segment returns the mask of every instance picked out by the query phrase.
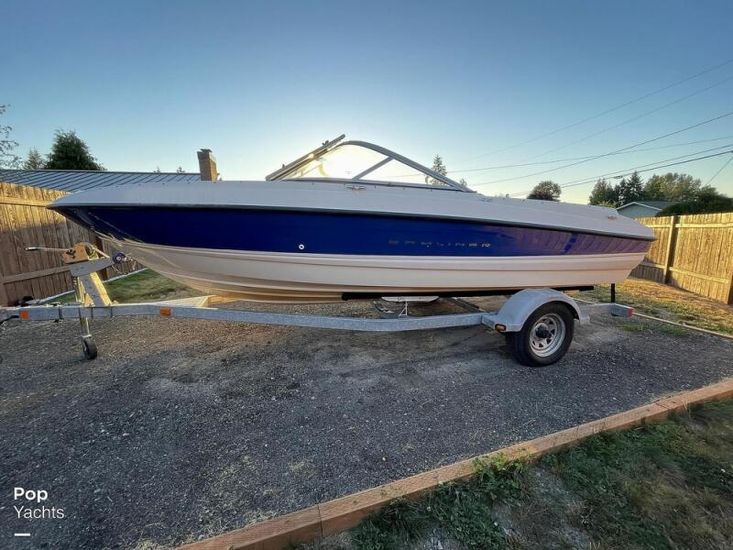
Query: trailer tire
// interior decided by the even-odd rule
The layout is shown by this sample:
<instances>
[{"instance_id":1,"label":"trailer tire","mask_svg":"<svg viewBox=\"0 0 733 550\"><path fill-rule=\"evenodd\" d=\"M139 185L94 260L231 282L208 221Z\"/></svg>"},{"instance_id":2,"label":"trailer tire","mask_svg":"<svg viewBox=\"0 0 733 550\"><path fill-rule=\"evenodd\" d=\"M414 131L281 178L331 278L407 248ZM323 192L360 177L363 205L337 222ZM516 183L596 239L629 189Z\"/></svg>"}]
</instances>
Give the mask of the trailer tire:
<instances>
[{"instance_id":1,"label":"trailer tire","mask_svg":"<svg viewBox=\"0 0 733 550\"><path fill-rule=\"evenodd\" d=\"M566 353L572 341L574 333L574 315L566 304L559 302L554 302L541 306L528 317L520 331L506 334L507 346L514 359L521 364L533 367L543 367L559 361Z\"/></svg>"}]
</instances>

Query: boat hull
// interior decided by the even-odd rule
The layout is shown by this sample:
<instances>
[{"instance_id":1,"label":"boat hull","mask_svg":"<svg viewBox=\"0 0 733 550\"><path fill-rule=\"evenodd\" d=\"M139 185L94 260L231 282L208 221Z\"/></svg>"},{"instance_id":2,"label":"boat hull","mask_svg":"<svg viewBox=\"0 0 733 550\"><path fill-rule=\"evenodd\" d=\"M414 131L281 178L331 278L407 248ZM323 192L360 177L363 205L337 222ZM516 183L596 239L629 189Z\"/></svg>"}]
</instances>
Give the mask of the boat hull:
<instances>
[{"instance_id":1,"label":"boat hull","mask_svg":"<svg viewBox=\"0 0 733 550\"><path fill-rule=\"evenodd\" d=\"M138 242L107 239L111 245L163 275L202 292L252 301L293 303L304 302L318 303L340 301L346 296L351 297L383 295L469 295L491 291L512 291L524 288L569 288L621 282L643 258L644 253L492 257L460 257L310 254L192 248L152 245Z\"/></svg>"},{"instance_id":2,"label":"boat hull","mask_svg":"<svg viewBox=\"0 0 733 550\"><path fill-rule=\"evenodd\" d=\"M653 239L651 230L609 209L560 203L483 197L477 194L440 190L312 181L308 182L237 182L168 187L132 186L88 191L58 199L51 208L97 233L130 257L160 273L206 293L266 302L328 302L350 297L385 295L462 295L540 287L573 288L622 281L643 258Z\"/></svg>"}]
</instances>

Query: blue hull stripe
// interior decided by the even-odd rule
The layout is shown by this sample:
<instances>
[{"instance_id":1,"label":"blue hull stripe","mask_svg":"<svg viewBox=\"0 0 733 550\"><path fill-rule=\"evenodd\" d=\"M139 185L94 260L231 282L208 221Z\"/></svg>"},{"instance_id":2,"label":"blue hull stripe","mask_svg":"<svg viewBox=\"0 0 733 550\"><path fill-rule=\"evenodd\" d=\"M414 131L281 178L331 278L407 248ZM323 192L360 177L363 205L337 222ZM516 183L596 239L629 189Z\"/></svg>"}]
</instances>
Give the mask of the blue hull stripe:
<instances>
[{"instance_id":1,"label":"blue hull stripe","mask_svg":"<svg viewBox=\"0 0 733 550\"><path fill-rule=\"evenodd\" d=\"M432 256L482 257L632 253L647 251L651 242L620 237L547 229L511 226L494 223L386 215L228 208L108 207L58 207L58 212L102 235L160 245L193 248L224 249L270 252L293 252L352 255Z\"/></svg>"}]
</instances>

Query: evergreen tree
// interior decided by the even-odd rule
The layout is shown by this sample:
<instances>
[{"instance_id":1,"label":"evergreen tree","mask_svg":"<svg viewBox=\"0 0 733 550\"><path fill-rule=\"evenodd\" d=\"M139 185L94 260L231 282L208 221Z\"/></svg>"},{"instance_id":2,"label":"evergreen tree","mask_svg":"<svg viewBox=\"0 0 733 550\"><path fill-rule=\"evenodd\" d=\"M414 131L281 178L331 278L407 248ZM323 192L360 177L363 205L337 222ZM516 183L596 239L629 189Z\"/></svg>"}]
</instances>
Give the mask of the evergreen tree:
<instances>
[{"instance_id":1,"label":"evergreen tree","mask_svg":"<svg viewBox=\"0 0 733 550\"><path fill-rule=\"evenodd\" d=\"M23 168L30 170L41 169L45 168L45 162L42 155L40 154L36 148L31 148L28 153L27 157L23 164Z\"/></svg>"},{"instance_id":2,"label":"evergreen tree","mask_svg":"<svg viewBox=\"0 0 733 550\"><path fill-rule=\"evenodd\" d=\"M559 185L551 181L542 181L536 185L526 198L531 199L553 201L558 201L561 194L561 189Z\"/></svg>"},{"instance_id":3,"label":"evergreen tree","mask_svg":"<svg viewBox=\"0 0 733 550\"><path fill-rule=\"evenodd\" d=\"M432 170L437 173L441 175L447 175L447 169L445 165L441 156L437 154L434 159Z\"/></svg>"},{"instance_id":4,"label":"evergreen tree","mask_svg":"<svg viewBox=\"0 0 733 550\"><path fill-rule=\"evenodd\" d=\"M634 172L628 179L624 178L620 181L617 188L618 200L619 206L640 200L644 198L643 187L643 183L637 172Z\"/></svg>"},{"instance_id":5,"label":"evergreen tree","mask_svg":"<svg viewBox=\"0 0 733 550\"><path fill-rule=\"evenodd\" d=\"M589 198L589 204L615 207L618 206L618 194L616 188L604 179L599 179L596 183Z\"/></svg>"},{"instance_id":6,"label":"evergreen tree","mask_svg":"<svg viewBox=\"0 0 733 550\"><path fill-rule=\"evenodd\" d=\"M447 169L443 161L442 157L438 154L436 154L433 164L432 169L435 172L441 175L447 175ZM445 184L439 180L433 178L429 178L428 183L432 185L444 186Z\"/></svg>"},{"instance_id":7,"label":"evergreen tree","mask_svg":"<svg viewBox=\"0 0 733 550\"><path fill-rule=\"evenodd\" d=\"M14 154L14 150L19 144L15 141L9 138L12 131L12 127L7 125L0 124L0 168L4 167L9 168L17 168L20 162L20 157ZM0 105L0 115L3 115L7 109L7 105Z\"/></svg>"},{"instance_id":8,"label":"evergreen tree","mask_svg":"<svg viewBox=\"0 0 733 550\"><path fill-rule=\"evenodd\" d=\"M73 170L105 170L91 154L88 147L85 142L76 135L75 131L68 131L56 130L54 142L45 167L50 169Z\"/></svg>"}]
</instances>

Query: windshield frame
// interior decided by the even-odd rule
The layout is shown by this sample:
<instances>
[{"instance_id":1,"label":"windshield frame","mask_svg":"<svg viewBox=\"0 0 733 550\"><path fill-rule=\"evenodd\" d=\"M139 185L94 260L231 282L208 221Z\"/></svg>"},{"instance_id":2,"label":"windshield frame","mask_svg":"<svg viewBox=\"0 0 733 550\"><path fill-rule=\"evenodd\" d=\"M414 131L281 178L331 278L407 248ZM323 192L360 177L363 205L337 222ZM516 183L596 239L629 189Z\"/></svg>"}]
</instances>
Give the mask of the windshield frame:
<instances>
[{"instance_id":1,"label":"windshield frame","mask_svg":"<svg viewBox=\"0 0 733 550\"><path fill-rule=\"evenodd\" d=\"M325 142L319 147L266 176L266 181L304 180L361 182L394 186L419 187L426 187L434 189L448 189L463 192L473 192L465 186L410 159L383 147L368 142L355 140L343 141L345 135L343 134L333 140ZM340 147L348 145L365 148L381 154L385 157L350 179L318 177L306 177L294 178L289 176L308 163L318 159L327 153ZM437 185L369 180L367 176L393 160L405 165L424 175L427 183L429 177L443 185Z\"/></svg>"}]
</instances>

